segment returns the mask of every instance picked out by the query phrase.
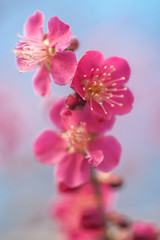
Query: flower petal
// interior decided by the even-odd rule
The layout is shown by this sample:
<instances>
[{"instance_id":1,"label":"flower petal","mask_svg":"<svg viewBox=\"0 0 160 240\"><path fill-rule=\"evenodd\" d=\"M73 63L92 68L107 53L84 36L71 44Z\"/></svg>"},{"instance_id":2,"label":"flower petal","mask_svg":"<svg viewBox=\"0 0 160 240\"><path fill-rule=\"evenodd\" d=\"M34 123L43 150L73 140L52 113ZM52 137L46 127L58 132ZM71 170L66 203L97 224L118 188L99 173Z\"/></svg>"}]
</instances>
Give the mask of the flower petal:
<instances>
[{"instance_id":1,"label":"flower petal","mask_svg":"<svg viewBox=\"0 0 160 240\"><path fill-rule=\"evenodd\" d=\"M72 36L71 31L69 25L64 23L57 17L52 17L48 22L48 34L47 34L50 45L53 49L54 47L56 51L61 51L68 47L71 43L72 39Z\"/></svg>"},{"instance_id":2,"label":"flower petal","mask_svg":"<svg viewBox=\"0 0 160 240\"><path fill-rule=\"evenodd\" d=\"M66 141L60 136L56 133L52 131L48 130L41 134L35 142L33 147L35 155L38 161L48 165L52 165L58 162L63 158L66 153L65 151L67 147L66 145Z\"/></svg>"},{"instance_id":3,"label":"flower petal","mask_svg":"<svg viewBox=\"0 0 160 240\"><path fill-rule=\"evenodd\" d=\"M64 52L56 52L52 59L51 66L51 72L53 79L53 81L59 85L64 85L66 84L70 81L74 74L76 69L77 64L76 57L74 53L70 51L66 51Z\"/></svg>"},{"instance_id":4,"label":"flower petal","mask_svg":"<svg viewBox=\"0 0 160 240\"><path fill-rule=\"evenodd\" d=\"M120 157L121 153L121 146L120 144L114 137L110 136L102 136L91 142L91 143L89 147L89 151L93 151L100 150L103 152L104 158L102 162L98 165L97 169L98 169L105 172L108 171L112 170L115 166L116 167L119 162Z\"/></svg>"},{"instance_id":5,"label":"flower petal","mask_svg":"<svg viewBox=\"0 0 160 240\"><path fill-rule=\"evenodd\" d=\"M109 72L111 75L111 80L114 80L119 79L123 77L125 79L119 80L121 81L116 82L116 87L120 85L124 85L129 79L130 73L130 68L127 61L125 59L117 57L111 57L107 59L103 62L102 69L103 69L105 65L107 67L105 72L108 74ZM115 70L112 70L113 69Z\"/></svg>"},{"instance_id":6,"label":"flower petal","mask_svg":"<svg viewBox=\"0 0 160 240\"><path fill-rule=\"evenodd\" d=\"M51 82L49 74L49 72L45 66L46 65L42 65L38 71L36 73L33 78L33 84L35 92L37 95L45 97L49 95L50 93L50 86Z\"/></svg>"},{"instance_id":7,"label":"flower petal","mask_svg":"<svg viewBox=\"0 0 160 240\"><path fill-rule=\"evenodd\" d=\"M55 172L56 177L60 180L58 181L63 181L67 185L70 187L76 187L88 181L90 176L90 170L88 162L86 160L82 154L77 152L75 152L66 155L61 162L60 161L56 167Z\"/></svg>"},{"instance_id":8,"label":"flower petal","mask_svg":"<svg viewBox=\"0 0 160 240\"><path fill-rule=\"evenodd\" d=\"M96 168L99 164L103 161L104 157L103 151L99 150L94 150L96 151L92 150L90 151L88 151L89 156L88 161L92 166Z\"/></svg>"},{"instance_id":9,"label":"flower petal","mask_svg":"<svg viewBox=\"0 0 160 240\"><path fill-rule=\"evenodd\" d=\"M86 124L86 129L88 133L93 134L101 134L105 132L106 130L110 130L113 126L115 121L115 117L113 117L108 120L107 120L104 118L94 114L94 112L92 112L88 106L87 104L82 110L76 111L72 111L72 115L77 115L77 120L75 116L72 121L73 126L74 124L73 120L79 123L81 122L85 122Z\"/></svg>"},{"instance_id":10,"label":"flower petal","mask_svg":"<svg viewBox=\"0 0 160 240\"><path fill-rule=\"evenodd\" d=\"M84 97L83 85L84 75L88 76L87 77L87 79L90 79L90 77L93 71L90 70L94 69L95 70L101 66L104 60L103 54L98 51L87 51L80 60L77 67L76 73L70 85L71 87L72 88L77 91L82 98Z\"/></svg>"},{"instance_id":11,"label":"flower petal","mask_svg":"<svg viewBox=\"0 0 160 240\"><path fill-rule=\"evenodd\" d=\"M110 120L112 116L112 113L109 111L108 110L105 106L104 108L104 104L102 105L101 105L95 101L94 100L91 100L87 101L88 104L89 105L93 112L94 113L99 116L101 116L101 118L108 120ZM108 108L108 105L107 106Z\"/></svg>"},{"instance_id":12,"label":"flower petal","mask_svg":"<svg viewBox=\"0 0 160 240\"><path fill-rule=\"evenodd\" d=\"M44 34L43 35L43 30L44 14L42 12L38 11L35 12L35 13L28 18L24 26L24 36L28 38L34 38L38 39L43 40Z\"/></svg>"},{"instance_id":13,"label":"flower petal","mask_svg":"<svg viewBox=\"0 0 160 240\"><path fill-rule=\"evenodd\" d=\"M63 125L63 117L61 116L61 112L65 107L65 98L63 98L59 100L54 103L50 110L50 113L49 113L51 121L55 124L55 126L63 130L65 129Z\"/></svg>"},{"instance_id":14,"label":"flower petal","mask_svg":"<svg viewBox=\"0 0 160 240\"><path fill-rule=\"evenodd\" d=\"M132 92L128 89L130 88L126 88L126 91L120 91L116 94L113 94L116 96L112 98L112 101L116 102L114 103L114 107L110 107L112 106L106 102L105 104L104 102L104 105L107 111L113 114L117 114L120 115L128 113L132 110L132 105L134 101L134 98ZM123 96L123 98L122 98L117 96Z\"/></svg>"}]
</instances>

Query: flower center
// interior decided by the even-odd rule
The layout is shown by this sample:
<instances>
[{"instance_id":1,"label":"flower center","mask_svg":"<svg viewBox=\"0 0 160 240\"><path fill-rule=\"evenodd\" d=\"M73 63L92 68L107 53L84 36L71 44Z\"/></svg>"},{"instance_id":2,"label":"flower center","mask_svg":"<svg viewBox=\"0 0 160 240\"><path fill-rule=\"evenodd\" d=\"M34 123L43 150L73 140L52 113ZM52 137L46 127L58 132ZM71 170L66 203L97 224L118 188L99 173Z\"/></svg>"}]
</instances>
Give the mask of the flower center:
<instances>
[{"instance_id":1,"label":"flower center","mask_svg":"<svg viewBox=\"0 0 160 240\"><path fill-rule=\"evenodd\" d=\"M69 152L73 152L77 151L81 152L85 154L88 144L91 139L91 138L87 132L86 129L86 123L83 122L82 121L78 127L71 126L71 129L63 133L62 132L62 136L67 142Z\"/></svg>"},{"instance_id":2,"label":"flower center","mask_svg":"<svg viewBox=\"0 0 160 240\"><path fill-rule=\"evenodd\" d=\"M93 100L97 102L102 108L105 114L107 114L107 112L105 108L104 103L108 103L111 107L115 107L115 105L116 105L122 108L123 104L120 100L125 97L122 93L122 92L127 90L127 88L122 86L116 87L116 85L120 82L125 80L125 77L116 78L112 77L112 73L116 71L116 68L113 65L109 66L104 66L104 67L101 72L100 72L99 68L93 69L95 68L92 68L88 76L84 75L83 85L83 89L85 93L85 97L84 100L86 100L90 102L91 110L93 110L92 103Z\"/></svg>"},{"instance_id":3,"label":"flower center","mask_svg":"<svg viewBox=\"0 0 160 240\"><path fill-rule=\"evenodd\" d=\"M45 64L48 70L50 71L50 60L54 53L55 53L55 49L49 47L49 42L46 34L43 40L43 41L39 39L32 37L28 38L21 36L19 36L23 39L19 41L17 46L15 48L14 54L15 52L19 61L22 65L22 67L20 70L20 72L22 72L26 70L30 67L32 68L33 67L36 65L38 65Z\"/></svg>"}]
</instances>

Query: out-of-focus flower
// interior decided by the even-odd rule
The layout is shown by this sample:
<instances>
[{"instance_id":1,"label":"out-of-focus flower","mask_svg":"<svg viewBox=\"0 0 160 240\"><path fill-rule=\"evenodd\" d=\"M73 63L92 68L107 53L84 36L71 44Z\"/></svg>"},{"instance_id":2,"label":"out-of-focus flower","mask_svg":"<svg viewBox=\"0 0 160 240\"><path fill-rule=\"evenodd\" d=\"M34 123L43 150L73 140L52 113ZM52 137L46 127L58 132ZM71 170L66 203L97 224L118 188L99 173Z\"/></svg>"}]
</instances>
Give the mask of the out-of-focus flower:
<instances>
[{"instance_id":1,"label":"out-of-focus flower","mask_svg":"<svg viewBox=\"0 0 160 240\"><path fill-rule=\"evenodd\" d=\"M130 74L130 69L127 61L121 58L117 57L111 57L105 60L102 54L98 51L87 51L81 59L78 64L75 75L71 83L71 87L85 100L86 100L90 107L92 111L99 115L103 116L105 118L110 119L112 115L116 114L120 115L128 113L132 109L133 97L131 92L124 84L128 81Z\"/></svg>"},{"instance_id":2,"label":"out-of-focus flower","mask_svg":"<svg viewBox=\"0 0 160 240\"><path fill-rule=\"evenodd\" d=\"M102 208L100 212L94 188L91 182L88 183L73 191L68 194L63 194L62 199L58 199L57 201L53 200L50 205L49 210L50 215L53 219L57 218L60 222L63 230L67 235L68 239L89 240L104 236L106 231L104 221L103 215L106 212L111 210L114 205L115 201L115 192L106 184L100 184L101 204Z\"/></svg>"},{"instance_id":3,"label":"out-of-focus flower","mask_svg":"<svg viewBox=\"0 0 160 240\"><path fill-rule=\"evenodd\" d=\"M55 104L51 110L50 114L51 120L63 131L59 134L50 130L48 130L42 133L35 142L34 146L34 150L36 158L41 162L45 164L52 165L57 164L55 171L55 174L59 180L65 183L71 187L75 187L80 185L88 181L90 176L90 168L91 166L105 172L109 171L115 167L118 163L120 158L121 150L121 146L117 140L112 136L104 136L104 131L111 128L114 122L114 118L100 122L96 121L87 105L82 111L69 111L65 106L65 99L63 99L56 104Z\"/></svg>"},{"instance_id":4,"label":"out-of-focus flower","mask_svg":"<svg viewBox=\"0 0 160 240\"><path fill-rule=\"evenodd\" d=\"M7 87L1 87L0 94L0 107L1 111L0 118L0 161L5 162L9 156L13 158L13 154L18 148L20 144L24 137L25 130L24 129L25 123L22 112L21 111L18 104L17 105L16 97L14 93L9 91Z\"/></svg>"},{"instance_id":5,"label":"out-of-focus flower","mask_svg":"<svg viewBox=\"0 0 160 240\"><path fill-rule=\"evenodd\" d=\"M138 221L140 222L136 222L133 226L132 229L131 233L132 231L132 238L130 239L135 240L158 240L158 232L156 226L153 226L155 225L142 221Z\"/></svg>"},{"instance_id":6,"label":"out-of-focus flower","mask_svg":"<svg viewBox=\"0 0 160 240\"><path fill-rule=\"evenodd\" d=\"M71 51L63 51L71 45L72 39L71 31L69 25L64 23L57 17L52 17L48 22L48 33L44 35L43 30L44 14L38 11L36 11L33 15L28 18L25 24L24 29L24 35L15 48L15 52L17 55L17 62L20 72L29 71L39 67L38 72L34 75L33 83L36 94L43 96L47 96L50 92L50 72L54 82L59 85L64 85L68 83L74 75L75 69L77 64L75 54Z\"/></svg>"}]
</instances>

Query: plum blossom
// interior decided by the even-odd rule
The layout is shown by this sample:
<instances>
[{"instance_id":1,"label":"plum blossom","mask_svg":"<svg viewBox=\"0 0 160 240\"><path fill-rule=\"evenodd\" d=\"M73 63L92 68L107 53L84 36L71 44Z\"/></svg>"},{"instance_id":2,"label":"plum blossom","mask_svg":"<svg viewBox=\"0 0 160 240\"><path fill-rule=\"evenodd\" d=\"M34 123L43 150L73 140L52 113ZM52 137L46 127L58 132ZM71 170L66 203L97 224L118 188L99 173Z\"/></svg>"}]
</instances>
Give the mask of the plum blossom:
<instances>
[{"instance_id":1,"label":"plum blossom","mask_svg":"<svg viewBox=\"0 0 160 240\"><path fill-rule=\"evenodd\" d=\"M102 215L112 210L115 203L115 198L116 196L114 191L106 184L99 183L101 196L101 203L102 211L99 210L97 199L95 194L95 190L91 182L88 183L75 190L70 191L69 194L63 194L61 199L57 201L53 199L50 204L49 209L49 214L53 220L58 219L61 224L62 231L67 234L68 238L66 239L88 240L92 239L96 239L105 235L105 227L104 220Z\"/></svg>"},{"instance_id":2,"label":"plum blossom","mask_svg":"<svg viewBox=\"0 0 160 240\"><path fill-rule=\"evenodd\" d=\"M21 40L17 43L19 44L15 47L15 52L17 56L17 62L20 72L30 71L38 67L40 68L34 76L33 83L34 89L37 95L43 96L47 96L50 92L50 84L51 82L50 77L50 73L54 82L59 85L65 85L70 81L74 74L77 63L75 54L71 51L63 51L69 47L72 41L72 36L71 31L69 25L65 24L56 16L49 19L48 24L48 30L47 34L43 34L43 30L44 14L37 10L33 15L28 18L24 26L24 36L21 36Z\"/></svg>"},{"instance_id":3,"label":"plum blossom","mask_svg":"<svg viewBox=\"0 0 160 240\"><path fill-rule=\"evenodd\" d=\"M86 100L90 107L92 111L93 111L97 114L102 116L107 119L110 119L112 115L116 114L120 115L128 113L132 108L133 96L130 90L124 84L128 81L130 74L130 69L127 61L122 58L116 57L111 57L105 60L103 56L99 51L87 51L81 59L78 64L75 75L71 83L71 87L85 100Z\"/></svg>"},{"instance_id":4,"label":"plum blossom","mask_svg":"<svg viewBox=\"0 0 160 240\"><path fill-rule=\"evenodd\" d=\"M87 106L80 111L69 111L65 106L65 99L62 99L57 103L53 106L50 112L50 116L52 121L57 127L61 129L61 134L51 130L47 130L40 135L35 142L34 147L35 156L37 160L45 164L52 165L56 165L55 174L59 181L63 182L67 185L71 187L75 187L80 185L88 181L90 177L90 167L93 167L105 172L109 171L115 167L118 163L120 158L121 152L121 147L118 141L112 136L104 136L104 132L112 127L114 123L114 118L107 120L98 122L94 118L88 106Z\"/></svg>"}]
</instances>

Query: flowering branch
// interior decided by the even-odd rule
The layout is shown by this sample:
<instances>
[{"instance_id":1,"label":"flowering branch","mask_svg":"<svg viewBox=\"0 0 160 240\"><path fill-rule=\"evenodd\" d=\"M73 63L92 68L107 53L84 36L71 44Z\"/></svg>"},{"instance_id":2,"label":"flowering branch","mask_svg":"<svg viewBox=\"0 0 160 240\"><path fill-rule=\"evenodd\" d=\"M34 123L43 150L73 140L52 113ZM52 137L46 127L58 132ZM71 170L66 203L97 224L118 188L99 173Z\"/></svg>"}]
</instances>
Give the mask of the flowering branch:
<instances>
[{"instance_id":1,"label":"flowering branch","mask_svg":"<svg viewBox=\"0 0 160 240\"><path fill-rule=\"evenodd\" d=\"M44 14L37 10L33 15L28 18L24 26L24 33L14 50L17 60L17 64L20 72L26 72L39 68L33 78L33 86L36 94L45 97L49 96L50 92L51 77L56 84L61 86L66 84L71 80L70 87L76 92L67 97L59 100L51 107L49 115L52 122L57 128L57 132L49 129L41 133L34 143L33 149L36 159L43 164L51 165L55 165L55 175L59 185L59 194L63 195L64 199L58 202L55 212L55 204L51 202L50 211L51 216L57 217L63 224L63 230L67 233L68 239L84 240L97 239L101 239L105 240L110 239L127 239L137 240L142 239L153 240L157 240L157 230L152 226L142 222L133 224L125 218L111 210L114 204L114 192L113 188L122 184L122 179L106 174L119 164L121 153L121 144L112 136L107 136L106 131L111 130L116 120L115 116L130 113L134 99L131 91L126 85L130 76L130 69L129 65L125 59L118 57L111 57L105 60L102 53L98 51L87 51L77 64L76 56L74 52L78 47L79 43L77 39L72 37L70 26L62 21L57 17L50 18L48 22L48 32L44 35L43 30ZM118 232L118 238L115 236L119 228L125 228L128 238L124 238L122 231ZM96 170L106 173L105 178L101 179ZM116 229L112 235L112 228Z\"/></svg>"}]
</instances>

